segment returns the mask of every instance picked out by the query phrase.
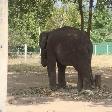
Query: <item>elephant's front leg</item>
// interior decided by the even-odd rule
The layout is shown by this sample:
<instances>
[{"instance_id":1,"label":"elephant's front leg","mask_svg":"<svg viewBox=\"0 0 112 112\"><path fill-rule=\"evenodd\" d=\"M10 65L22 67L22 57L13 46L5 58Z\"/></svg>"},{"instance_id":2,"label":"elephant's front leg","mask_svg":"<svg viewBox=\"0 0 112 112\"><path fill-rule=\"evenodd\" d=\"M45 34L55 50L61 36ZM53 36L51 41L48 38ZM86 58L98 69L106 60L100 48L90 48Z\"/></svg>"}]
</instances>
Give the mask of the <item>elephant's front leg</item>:
<instances>
[{"instance_id":1,"label":"elephant's front leg","mask_svg":"<svg viewBox=\"0 0 112 112\"><path fill-rule=\"evenodd\" d=\"M77 85L78 91L81 91L83 88L83 77L81 73L80 72L79 70L78 72L78 81Z\"/></svg>"},{"instance_id":2,"label":"elephant's front leg","mask_svg":"<svg viewBox=\"0 0 112 112\"><path fill-rule=\"evenodd\" d=\"M56 62L54 58L52 60L52 58L48 60L48 66L47 64L48 73L49 81L49 85L51 90L55 90L56 88Z\"/></svg>"},{"instance_id":3,"label":"elephant's front leg","mask_svg":"<svg viewBox=\"0 0 112 112\"><path fill-rule=\"evenodd\" d=\"M65 73L66 66L62 65L58 63L57 62L58 70L58 87L61 88L65 88L66 86Z\"/></svg>"}]
</instances>

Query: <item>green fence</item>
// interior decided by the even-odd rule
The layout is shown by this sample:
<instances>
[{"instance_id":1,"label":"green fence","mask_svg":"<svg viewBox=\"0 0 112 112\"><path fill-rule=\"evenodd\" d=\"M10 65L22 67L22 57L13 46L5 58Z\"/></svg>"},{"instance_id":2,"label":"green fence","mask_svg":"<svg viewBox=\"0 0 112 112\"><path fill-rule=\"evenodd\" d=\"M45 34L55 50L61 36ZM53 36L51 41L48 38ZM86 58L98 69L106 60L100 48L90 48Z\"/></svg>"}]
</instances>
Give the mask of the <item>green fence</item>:
<instances>
[{"instance_id":1,"label":"green fence","mask_svg":"<svg viewBox=\"0 0 112 112\"><path fill-rule=\"evenodd\" d=\"M108 55L112 54L112 42L106 42L104 43L93 43L93 54L96 55Z\"/></svg>"}]
</instances>

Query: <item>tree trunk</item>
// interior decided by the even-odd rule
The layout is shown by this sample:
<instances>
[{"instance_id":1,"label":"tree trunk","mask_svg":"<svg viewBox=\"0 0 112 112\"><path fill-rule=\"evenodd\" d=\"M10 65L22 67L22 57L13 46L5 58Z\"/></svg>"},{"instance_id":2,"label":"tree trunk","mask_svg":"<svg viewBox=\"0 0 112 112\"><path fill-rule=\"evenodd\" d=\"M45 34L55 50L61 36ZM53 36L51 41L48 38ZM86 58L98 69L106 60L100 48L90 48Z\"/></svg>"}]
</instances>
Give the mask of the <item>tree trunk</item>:
<instances>
[{"instance_id":1,"label":"tree trunk","mask_svg":"<svg viewBox=\"0 0 112 112\"><path fill-rule=\"evenodd\" d=\"M6 112L6 108L5 105L6 107L7 93L7 70L8 54L8 0L0 0L0 112Z\"/></svg>"},{"instance_id":2,"label":"tree trunk","mask_svg":"<svg viewBox=\"0 0 112 112\"><path fill-rule=\"evenodd\" d=\"M89 5L89 14L88 25L87 32L90 38L90 32L92 28L92 10L93 4L93 0L90 0Z\"/></svg>"},{"instance_id":3,"label":"tree trunk","mask_svg":"<svg viewBox=\"0 0 112 112\"><path fill-rule=\"evenodd\" d=\"M81 29L83 32L84 28L84 18L82 6L82 0L78 0L79 8L81 19Z\"/></svg>"}]
</instances>

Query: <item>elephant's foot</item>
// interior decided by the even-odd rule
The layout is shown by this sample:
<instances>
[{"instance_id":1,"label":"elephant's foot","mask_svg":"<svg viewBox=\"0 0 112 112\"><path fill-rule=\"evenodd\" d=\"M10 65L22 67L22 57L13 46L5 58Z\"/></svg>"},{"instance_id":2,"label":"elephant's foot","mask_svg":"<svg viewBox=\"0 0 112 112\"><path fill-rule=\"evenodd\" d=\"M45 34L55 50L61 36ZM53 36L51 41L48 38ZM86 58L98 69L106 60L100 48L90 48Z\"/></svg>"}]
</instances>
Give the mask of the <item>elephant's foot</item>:
<instances>
[{"instance_id":1,"label":"elephant's foot","mask_svg":"<svg viewBox=\"0 0 112 112\"><path fill-rule=\"evenodd\" d=\"M57 84L58 89L62 88L65 89L66 88L66 84Z\"/></svg>"},{"instance_id":2,"label":"elephant's foot","mask_svg":"<svg viewBox=\"0 0 112 112\"><path fill-rule=\"evenodd\" d=\"M55 85L56 86L51 86L50 84L50 88L52 91L56 91L57 90L57 86Z\"/></svg>"},{"instance_id":3,"label":"elephant's foot","mask_svg":"<svg viewBox=\"0 0 112 112\"><path fill-rule=\"evenodd\" d=\"M79 92L83 89L83 82L82 78L79 77L79 74L78 77L77 88Z\"/></svg>"},{"instance_id":4,"label":"elephant's foot","mask_svg":"<svg viewBox=\"0 0 112 112\"><path fill-rule=\"evenodd\" d=\"M63 80L57 80L59 81L57 85L59 89L60 88L61 88L65 89L66 87L66 82L63 78Z\"/></svg>"},{"instance_id":5,"label":"elephant's foot","mask_svg":"<svg viewBox=\"0 0 112 112\"><path fill-rule=\"evenodd\" d=\"M91 81L92 80L89 80L85 78L83 81L83 89L85 90L89 90L93 89L93 85Z\"/></svg>"},{"instance_id":6,"label":"elephant's foot","mask_svg":"<svg viewBox=\"0 0 112 112\"><path fill-rule=\"evenodd\" d=\"M78 83L77 86L78 91L80 92L83 88L82 84Z\"/></svg>"}]
</instances>

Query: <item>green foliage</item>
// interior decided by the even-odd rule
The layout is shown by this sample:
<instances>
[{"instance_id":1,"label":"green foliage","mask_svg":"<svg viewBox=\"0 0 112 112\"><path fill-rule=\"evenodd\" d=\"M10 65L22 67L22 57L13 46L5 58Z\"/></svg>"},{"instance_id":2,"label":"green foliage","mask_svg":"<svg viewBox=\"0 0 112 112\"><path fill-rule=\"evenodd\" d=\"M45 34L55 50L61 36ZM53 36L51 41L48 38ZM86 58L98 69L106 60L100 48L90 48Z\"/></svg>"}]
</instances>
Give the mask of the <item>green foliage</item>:
<instances>
[{"instance_id":1,"label":"green foliage","mask_svg":"<svg viewBox=\"0 0 112 112\"><path fill-rule=\"evenodd\" d=\"M97 0L97 2L96 6L97 10L100 10L101 11L105 9L105 7L109 6L108 5L108 1L110 0Z\"/></svg>"},{"instance_id":2,"label":"green foliage","mask_svg":"<svg viewBox=\"0 0 112 112\"><path fill-rule=\"evenodd\" d=\"M53 9L52 15L49 19L48 17L48 21L46 23L46 30L49 30L57 28L64 26L70 26L79 27L80 19L79 21L80 16L78 11L77 10L77 6L72 3L67 3L69 4L63 4L63 6L61 7L54 7L54 11Z\"/></svg>"},{"instance_id":3,"label":"green foliage","mask_svg":"<svg viewBox=\"0 0 112 112\"><path fill-rule=\"evenodd\" d=\"M41 1L35 0L9 0L9 45L17 45L26 44L31 47L35 48L37 46L38 40L39 31L38 30L39 27L43 27L45 25L46 21L47 18L51 16L51 12L53 7L54 1L50 0L39 0Z\"/></svg>"},{"instance_id":4,"label":"green foliage","mask_svg":"<svg viewBox=\"0 0 112 112\"><path fill-rule=\"evenodd\" d=\"M40 27L41 31L47 30L51 30L59 27L66 26L73 26L79 28L80 28L80 16L78 8L77 0L60 0L60 6L56 6L56 1L58 0L9 0L9 45L11 46L15 46L19 45L26 44L29 46L27 47L36 48L38 45L39 29ZM91 39L93 42L112 41L112 17L111 13L112 11L107 10L108 4L106 0L97 0L97 3L95 8L94 6L92 25ZM84 16L85 22L85 30L87 29L88 17L88 0L84 0L83 3Z\"/></svg>"},{"instance_id":5,"label":"green foliage","mask_svg":"<svg viewBox=\"0 0 112 112\"><path fill-rule=\"evenodd\" d=\"M92 36L92 40L96 42L101 42L108 41L106 42L110 41L109 42L111 41L112 43L112 16L107 9L108 8L105 8L101 10L100 9L96 9L94 13L93 20L93 27Z\"/></svg>"}]
</instances>

